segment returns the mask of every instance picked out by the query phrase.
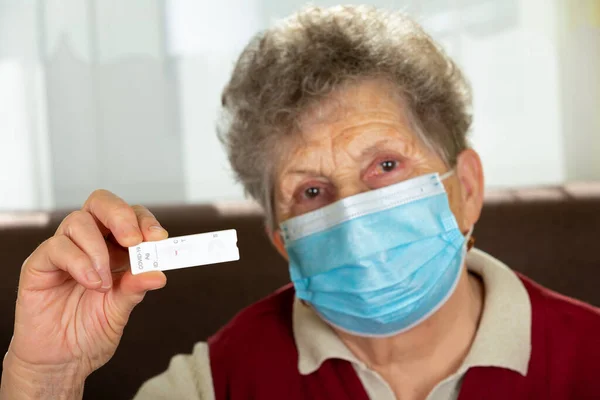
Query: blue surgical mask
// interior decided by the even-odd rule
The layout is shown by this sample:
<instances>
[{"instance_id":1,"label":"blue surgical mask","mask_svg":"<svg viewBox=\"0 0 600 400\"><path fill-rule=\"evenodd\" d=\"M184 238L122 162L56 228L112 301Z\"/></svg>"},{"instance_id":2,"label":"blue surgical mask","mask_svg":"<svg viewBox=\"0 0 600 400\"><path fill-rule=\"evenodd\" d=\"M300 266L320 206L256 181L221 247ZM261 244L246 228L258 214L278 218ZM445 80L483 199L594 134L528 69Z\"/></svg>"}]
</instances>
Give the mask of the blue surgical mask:
<instances>
[{"instance_id":1,"label":"blue surgical mask","mask_svg":"<svg viewBox=\"0 0 600 400\"><path fill-rule=\"evenodd\" d=\"M309 303L324 320L343 331L362 336L386 337L406 331L428 318L448 300L456 288L465 256L467 239L463 235L451 210L442 180L449 176L452 172L440 177L437 173L422 176L382 188L348 197L320 209L289 219L280 225L289 258L290 273L297 297Z\"/></svg>"}]
</instances>

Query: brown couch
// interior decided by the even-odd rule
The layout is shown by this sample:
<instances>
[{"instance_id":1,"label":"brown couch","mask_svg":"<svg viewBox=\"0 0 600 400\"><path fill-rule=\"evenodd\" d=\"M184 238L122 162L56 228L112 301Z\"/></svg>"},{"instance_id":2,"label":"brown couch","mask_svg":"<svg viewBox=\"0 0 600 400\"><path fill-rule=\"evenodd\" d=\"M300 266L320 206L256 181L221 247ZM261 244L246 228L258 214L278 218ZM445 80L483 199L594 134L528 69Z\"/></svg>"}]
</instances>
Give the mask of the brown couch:
<instances>
[{"instance_id":1,"label":"brown couch","mask_svg":"<svg viewBox=\"0 0 600 400\"><path fill-rule=\"evenodd\" d=\"M237 228L241 260L237 262L167 272L169 282L164 289L150 293L133 314L115 356L109 363L90 377L86 384L84 399L130 399L142 382L165 369L173 354L190 352L194 343L206 339L243 307L259 299L288 281L286 264L271 247L264 233L260 212L248 204L223 206L208 205L151 208L172 236L232 228ZM488 252L542 284L560 292L600 306L600 183L551 188L493 192L489 193L481 219L475 230L476 246ZM14 305L19 272L22 262L37 245L51 235L66 212L56 212L50 214L0 215L0 246L3 262L0 272L0 306L3 317L0 321L0 352L7 348L13 329Z\"/></svg>"}]
</instances>

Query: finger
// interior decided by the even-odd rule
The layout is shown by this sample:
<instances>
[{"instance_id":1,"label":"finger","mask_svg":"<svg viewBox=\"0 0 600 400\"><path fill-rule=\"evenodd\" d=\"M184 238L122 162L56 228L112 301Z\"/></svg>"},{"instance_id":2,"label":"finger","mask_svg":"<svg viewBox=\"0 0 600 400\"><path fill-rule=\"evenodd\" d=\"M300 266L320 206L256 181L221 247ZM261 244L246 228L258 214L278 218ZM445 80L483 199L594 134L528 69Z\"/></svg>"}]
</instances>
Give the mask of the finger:
<instances>
[{"instance_id":1,"label":"finger","mask_svg":"<svg viewBox=\"0 0 600 400\"><path fill-rule=\"evenodd\" d=\"M72 213L64 219L57 230L57 235L64 235L71 239L92 261L94 267L98 273L102 280L101 290L107 291L112 285L112 279L110 269L109 254L106 242L92 215L86 211L77 211Z\"/></svg>"},{"instance_id":2,"label":"finger","mask_svg":"<svg viewBox=\"0 0 600 400\"><path fill-rule=\"evenodd\" d=\"M110 231L120 245L124 247L130 247L138 244L144 239L139 228L137 218L134 211L125 201L109 191L103 190L96 190L88 199L84 205L82 210L90 212L102 225Z\"/></svg>"},{"instance_id":3,"label":"finger","mask_svg":"<svg viewBox=\"0 0 600 400\"><path fill-rule=\"evenodd\" d=\"M143 300L147 291L161 288L166 285L166 277L164 273L160 271L155 271L144 273L137 275L132 275L131 271L127 270L123 274L119 282L110 293L109 300L111 307L119 311L118 314L122 318L120 322L125 325L133 308Z\"/></svg>"},{"instance_id":4,"label":"finger","mask_svg":"<svg viewBox=\"0 0 600 400\"><path fill-rule=\"evenodd\" d=\"M117 273L122 273L131 268L128 250L124 248L117 244L111 242L107 242L107 246L109 250L110 260L110 269L113 274Z\"/></svg>"},{"instance_id":5,"label":"finger","mask_svg":"<svg viewBox=\"0 0 600 400\"><path fill-rule=\"evenodd\" d=\"M42 290L57 286L65 282L70 277L88 289L96 289L100 288L102 281L89 256L83 251L65 235L59 235L51 238L40 245L24 263L20 283L21 288L27 290Z\"/></svg>"},{"instance_id":6,"label":"finger","mask_svg":"<svg viewBox=\"0 0 600 400\"><path fill-rule=\"evenodd\" d=\"M122 278L119 288L118 294L128 297L137 296L149 290L153 290L161 288L165 286L167 282L166 275L161 271L152 271L136 275L132 275L131 271L127 271Z\"/></svg>"},{"instance_id":7,"label":"finger","mask_svg":"<svg viewBox=\"0 0 600 400\"><path fill-rule=\"evenodd\" d=\"M145 207L138 205L132 207L136 215L138 222L138 226L139 226L145 241L154 241L166 239L168 236L167 232L161 225L152 213Z\"/></svg>"}]
</instances>

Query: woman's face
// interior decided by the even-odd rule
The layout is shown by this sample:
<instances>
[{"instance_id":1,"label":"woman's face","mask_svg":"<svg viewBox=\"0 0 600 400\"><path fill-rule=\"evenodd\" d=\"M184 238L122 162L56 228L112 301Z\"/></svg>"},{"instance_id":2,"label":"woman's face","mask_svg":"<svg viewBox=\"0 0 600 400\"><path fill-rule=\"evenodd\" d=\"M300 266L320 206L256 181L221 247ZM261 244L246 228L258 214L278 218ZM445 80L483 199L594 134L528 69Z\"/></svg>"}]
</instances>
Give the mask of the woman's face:
<instances>
[{"instance_id":1,"label":"woman's face","mask_svg":"<svg viewBox=\"0 0 600 400\"><path fill-rule=\"evenodd\" d=\"M402 111L400 101L390 94L381 81L367 81L339 91L325 102L306 114L300 122L301 131L286 146L287 151L279 166L275 187L275 215L278 223L290 218L315 210L346 197L370 190L379 188L432 172L446 173L448 168L439 156L424 145L412 130ZM468 230L479 216L478 212L467 216L464 209L466 197L461 183L465 180L462 176L464 160L461 154L456 174L444 182L449 195L451 207L462 230ZM468 149L467 161L467 169L481 169L476 153ZM475 185L483 186L483 178L479 177L480 182L466 182L470 192ZM478 171L471 171L466 180L478 181Z\"/></svg>"}]
</instances>

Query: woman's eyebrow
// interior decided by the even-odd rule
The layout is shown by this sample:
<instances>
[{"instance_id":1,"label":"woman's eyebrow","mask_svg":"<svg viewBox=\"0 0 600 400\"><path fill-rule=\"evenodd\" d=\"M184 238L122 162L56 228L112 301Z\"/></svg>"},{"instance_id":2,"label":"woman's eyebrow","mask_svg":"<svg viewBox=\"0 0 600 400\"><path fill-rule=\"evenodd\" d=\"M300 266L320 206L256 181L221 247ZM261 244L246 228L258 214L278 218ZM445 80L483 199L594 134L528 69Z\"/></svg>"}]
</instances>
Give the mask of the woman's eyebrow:
<instances>
[{"instance_id":1,"label":"woman's eyebrow","mask_svg":"<svg viewBox=\"0 0 600 400\"><path fill-rule=\"evenodd\" d=\"M304 175L319 176L318 172L319 171L302 168L295 168L289 170L285 172L284 176L295 175Z\"/></svg>"},{"instance_id":2,"label":"woman's eyebrow","mask_svg":"<svg viewBox=\"0 0 600 400\"><path fill-rule=\"evenodd\" d=\"M360 157L363 158L370 156L378 152L388 150L398 152L404 154L408 145L407 141L403 140L399 138L386 138L380 140L360 151Z\"/></svg>"},{"instance_id":3,"label":"woman's eyebrow","mask_svg":"<svg viewBox=\"0 0 600 400\"><path fill-rule=\"evenodd\" d=\"M358 157L363 159L382 151L392 151L397 152L403 155L406 153L406 149L408 145L408 141L404 140L401 138L391 138L383 138L365 148L358 151ZM283 176L296 175L306 175L316 177L320 176L319 170L313 169L303 166L298 168L293 168L285 172Z\"/></svg>"}]
</instances>

